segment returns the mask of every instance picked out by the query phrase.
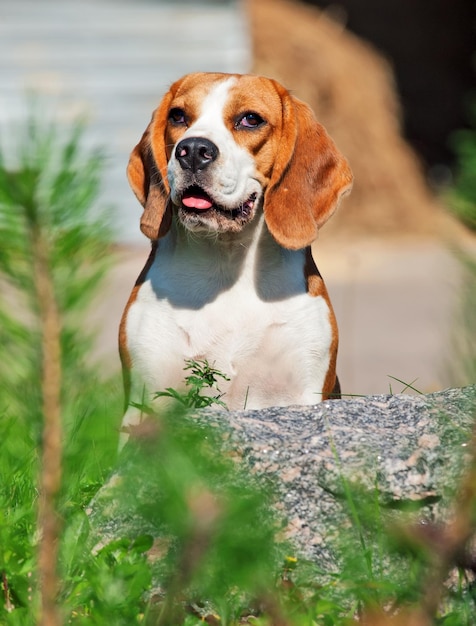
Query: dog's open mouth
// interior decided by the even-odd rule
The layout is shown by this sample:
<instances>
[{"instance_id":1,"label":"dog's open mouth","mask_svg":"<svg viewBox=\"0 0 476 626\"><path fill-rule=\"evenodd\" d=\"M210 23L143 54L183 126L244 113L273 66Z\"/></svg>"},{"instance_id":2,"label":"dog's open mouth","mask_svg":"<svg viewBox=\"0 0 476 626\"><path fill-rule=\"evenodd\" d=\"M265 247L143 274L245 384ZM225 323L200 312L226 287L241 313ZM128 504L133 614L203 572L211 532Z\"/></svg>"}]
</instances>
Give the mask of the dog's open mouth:
<instances>
[{"instance_id":1,"label":"dog's open mouth","mask_svg":"<svg viewBox=\"0 0 476 626\"><path fill-rule=\"evenodd\" d=\"M245 202L241 203L238 207L230 209L216 203L210 195L197 185L193 185L185 190L182 195L181 200L182 208L188 212L195 213L204 213L210 210L214 210L227 216L233 218L246 218L251 214L257 197L257 193L253 193Z\"/></svg>"}]
</instances>

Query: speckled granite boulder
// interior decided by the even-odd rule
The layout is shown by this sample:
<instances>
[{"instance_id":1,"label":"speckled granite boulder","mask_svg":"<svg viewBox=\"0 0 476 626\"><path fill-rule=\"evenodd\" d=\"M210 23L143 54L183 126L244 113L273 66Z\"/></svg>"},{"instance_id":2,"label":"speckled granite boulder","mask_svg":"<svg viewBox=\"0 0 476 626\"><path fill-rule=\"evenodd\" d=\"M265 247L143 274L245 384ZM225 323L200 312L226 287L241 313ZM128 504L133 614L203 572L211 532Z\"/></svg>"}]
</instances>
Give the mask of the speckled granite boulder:
<instances>
[{"instance_id":1,"label":"speckled granite boulder","mask_svg":"<svg viewBox=\"0 0 476 626\"><path fill-rule=\"evenodd\" d=\"M379 500L392 508L410 502L416 504L422 517L443 516L449 498L464 466L465 452L476 407L476 386L461 389L452 389L428 395L396 395L364 397L324 402L314 406L277 408L255 411L232 412L204 410L196 413L193 418L208 424L226 426L225 447L241 458L254 474L263 474L273 479L277 489L276 509L287 519L286 537L292 541L298 554L322 564L331 564L333 559L328 540L346 520L342 503L346 484L353 483L369 489L377 489ZM121 515L101 493L93 508L93 516L99 529L107 535L124 532L124 527L117 528ZM128 515L126 524L142 525L138 515ZM109 506L98 515L98 506L106 500Z\"/></svg>"},{"instance_id":2,"label":"speckled granite boulder","mask_svg":"<svg viewBox=\"0 0 476 626\"><path fill-rule=\"evenodd\" d=\"M337 401L327 401L311 407L291 407L221 414L208 412L201 418L211 423L227 419L230 427L230 437L227 445L240 452L253 471L275 476L280 501L277 505L285 514L288 520L287 535L295 544L301 554L312 559L328 560L326 536L333 533L340 520L344 495L344 480L371 489L378 489L380 501L396 507L410 501L421 501L421 516L432 517L442 513L447 497L452 495L453 489L464 464L465 450L476 408L476 386L460 389L452 389L428 395L392 395L355 398Z\"/></svg>"}]
</instances>

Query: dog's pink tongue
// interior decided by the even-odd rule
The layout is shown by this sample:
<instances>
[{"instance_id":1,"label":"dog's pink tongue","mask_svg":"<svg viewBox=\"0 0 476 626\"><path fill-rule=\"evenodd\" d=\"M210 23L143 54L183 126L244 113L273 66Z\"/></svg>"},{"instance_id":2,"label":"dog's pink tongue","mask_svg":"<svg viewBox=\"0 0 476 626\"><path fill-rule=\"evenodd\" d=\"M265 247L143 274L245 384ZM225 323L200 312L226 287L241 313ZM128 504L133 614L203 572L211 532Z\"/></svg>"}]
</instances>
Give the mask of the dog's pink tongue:
<instances>
[{"instance_id":1,"label":"dog's pink tongue","mask_svg":"<svg viewBox=\"0 0 476 626\"><path fill-rule=\"evenodd\" d=\"M206 210L212 207L212 202L208 195L204 193L202 194L195 192L191 192L189 193L185 193L182 199L182 203L188 208L196 209L201 210Z\"/></svg>"}]
</instances>

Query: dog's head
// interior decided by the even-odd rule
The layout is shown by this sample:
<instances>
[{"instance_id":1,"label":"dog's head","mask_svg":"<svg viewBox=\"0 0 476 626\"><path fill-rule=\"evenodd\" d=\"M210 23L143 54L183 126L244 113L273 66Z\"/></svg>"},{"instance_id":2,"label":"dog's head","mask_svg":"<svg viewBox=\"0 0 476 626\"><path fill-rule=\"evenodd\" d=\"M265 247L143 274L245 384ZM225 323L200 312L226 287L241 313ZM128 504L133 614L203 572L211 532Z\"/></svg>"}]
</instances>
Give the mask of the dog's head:
<instances>
[{"instance_id":1,"label":"dog's head","mask_svg":"<svg viewBox=\"0 0 476 626\"><path fill-rule=\"evenodd\" d=\"M128 167L128 176L132 189L144 208L141 223L141 231L151 239L156 239L168 232L174 210L187 230L199 232L239 232L253 219L262 205L267 226L278 243L287 248L296 249L304 247L316 239L318 230L334 212L342 195L351 189L352 176L349 166L321 125L315 119L309 107L294 97L276 81L262 77L235 74L195 73L186 76L174 83L156 110L141 140L132 152Z\"/></svg>"}]
</instances>

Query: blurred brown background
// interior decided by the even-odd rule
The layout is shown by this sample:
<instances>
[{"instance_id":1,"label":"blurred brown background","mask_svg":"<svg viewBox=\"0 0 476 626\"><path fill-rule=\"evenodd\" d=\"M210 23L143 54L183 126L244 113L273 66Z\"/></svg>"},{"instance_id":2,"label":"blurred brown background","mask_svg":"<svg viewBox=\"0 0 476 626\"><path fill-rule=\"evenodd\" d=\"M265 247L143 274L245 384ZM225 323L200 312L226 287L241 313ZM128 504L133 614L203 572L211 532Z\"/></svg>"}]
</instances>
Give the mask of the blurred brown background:
<instances>
[{"instance_id":1,"label":"blurred brown background","mask_svg":"<svg viewBox=\"0 0 476 626\"><path fill-rule=\"evenodd\" d=\"M351 163L355 177L355 187L343 210L327 228L354 234L409 234L434 232L438 205L426 182L429 177L437 183L450 179L454 156L449 146L451 132L467 123L464 104L474 84L474 76L470 68L473 39L473 21L469 20L473 2L447 2L352 0L337 3L282 0L249 0L246 4L251 26L254 70L277 78L313 107L319 120L325 125ZM325 11L311 5L323 5Z\"/></svg>"},{"instance_id":2,"label":"blurred brown background","mask_svg":"<svg viewBox=\"0 0 476 626\"><path fill-rule=\"evenodd\" d=\"M441 166L452 166L454 162L454 153L448 145L448 138L453 131L468 126L468 96L475 90L474 55L476 46L475 33L476 6L473 0L387 0L341 0L337 2L326 0L307 0L307 4L325 9L329 15L342 22L348 30L369 42L387 59L393 72L400 101L402 105L402 118L404 134L423 160L424 164L438 181Z\"/></svg>"}]
</instances>

